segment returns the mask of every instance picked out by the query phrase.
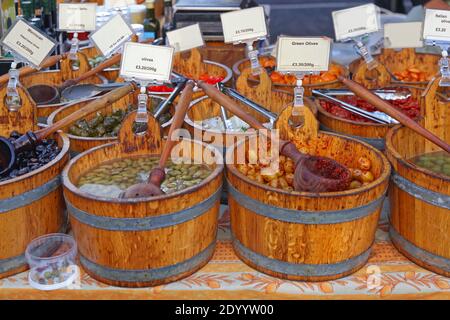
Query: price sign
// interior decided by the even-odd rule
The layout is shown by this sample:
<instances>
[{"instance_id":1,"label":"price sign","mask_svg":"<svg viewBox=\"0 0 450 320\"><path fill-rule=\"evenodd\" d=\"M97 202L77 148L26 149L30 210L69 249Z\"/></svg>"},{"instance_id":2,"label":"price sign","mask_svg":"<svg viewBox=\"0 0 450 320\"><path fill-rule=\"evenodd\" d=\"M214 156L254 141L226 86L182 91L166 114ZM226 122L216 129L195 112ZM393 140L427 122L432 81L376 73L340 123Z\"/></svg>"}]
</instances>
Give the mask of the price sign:
<instances>
[{"instance_id":1,"label":"price sign","mask_svg":"<svg viewBox=\"0 0 450 320\"><path fill-rule=\"evenodd\" d=\"M106 23L99 29L91 35L90 34L90 39L103 55L106 57L110 55L119 49L124 43L130 39L134 32L130 26L126 22L120 14L117 14Z\"/></svg>"},{"instance_id":2,"label":"price sign","mask_svg":"<svg viewBox=\"0 0 450 320\"><path fill-rule=\"evenodd\" d=\"M136 4L135 0L109 0L109 7L113 8L122 7L126 7L131 5L135 5Z\"/></svg>"},{"instance_id":3,"label":"price sign","mask_svg":"<svg viewBox=\"0 0 450 320\"><path fill-rule=\"evenodd\" d=\"M1 41L3 47L8 50L14 52L18 57L36 67L38 67L47 56L54 50L56 43L38 30L27 23L22 19L17 19L15 23Z\"/></svg>"},{"instance_id":4,"label":"price sign","mask_svg":"<svg viewBox=\"0 0 450 320\"><path fill-rule=\"evenodd\" d=\"M384 48L415 48L423 46L422 35L422 28L423 24L420 22L406 22L402 23L390 23L384 24Z\"/></svg>"},{"instance_id":5,"label":"price sign","mask_svg":"<svg viewBox=\"0 0 450 320\"><path fill-rule=\"evenodd\" d=\"M450 42L450 11L442 10L426 9L425 16L423 32L423 39L428 40L432 40Z\"/></svg>"},{"instance_id":6,"label":"price sign","mask_svg":"<svg viewBox=\"0 0 450 320\"><path fill-rule=\"evenodd\" d=\"M94 31L96 28L96 11L97 3L60 3L58 7L58 30L63 31L83 32L88 31Z\"/></svg>"},{"instance_id":7,"label":"price sign","mask_svg":"<svg viewBox=\"0 0 450 320\"><path fill-rule=\"evenodd\" d=\"M157 46L149 44L136 43L132 42L125 43L122 55L120 74L123 78L133 78L139 80L153 80L161 82L169 81L171 73L174 48L166 46Z\"/></svg>"},{"instance_id":8,"label":"price sign","mask_svg":"<svg viewBox=\"0 0 450 320\"><path fill-rule=\"evenodd\" d=\"M327 71L329 66L331 42L331 39L324 37L283 37L278 37L277 60L277 71L284 72L314 72Z\"/></svg>"},{"instance_id":9,"label":"price sign","mask_svg":"<svg viewBox=\"0 0 450 320\"><path fill-rule=\"evenodd\" d=\"M332 12L332 15L336 39L338 41L352 38L377 31L380 29L379 9L373 3L364 5Z\"/></svg>"},{"instance_id":10,"label":"price sign","mask_svg":"<svg viewBox=\"0 0 450 320\"><path fill-rule=\"evenodd\" d=\"M232 11L221 14L221 18L224 37L224 43L232 43L243 42L247 40L253 40L262 38L267 35L267 29L265 20L264 9L260 6L236 11Z\"/></svg>"},{"instance_id":11,"label":"price sign","mask_svg":"<svg viewBox=\"0 0 450 320\"><path fill-rule=\"evenodd\" d=\"M175 48L175 52L180 52L203 46L204 42L200 28L199 23L193 25L182 28L172 31L167 32L167 37L169 45Z\"/></svg>"}]
</instances>

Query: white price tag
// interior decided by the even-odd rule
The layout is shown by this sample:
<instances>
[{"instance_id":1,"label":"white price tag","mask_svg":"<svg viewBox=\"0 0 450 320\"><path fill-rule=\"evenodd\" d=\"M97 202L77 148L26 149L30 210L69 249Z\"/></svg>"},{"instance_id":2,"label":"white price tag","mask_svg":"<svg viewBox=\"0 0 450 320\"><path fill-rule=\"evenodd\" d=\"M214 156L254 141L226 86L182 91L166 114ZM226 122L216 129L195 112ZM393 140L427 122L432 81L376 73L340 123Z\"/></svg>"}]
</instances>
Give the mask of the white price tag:
<instances>
[{"instance_id":1,"label":"white price tag","mask_svg":"<svg viewBox=\"0 0 450 320\"><path fill-rule=\"evenodd\" d=\"M446 41L450 42L450 11L442 10L426 9L425 16L423 32L423 39L427 40Z\"/></svg>"},{"instance_id":2,"label":"white price tag","mask_svg":"<svg viewBox=\"0 0 450 320\"><path fill-rule=\"evenodd\" d=\"M42 62L54 49L56 43L38 30L28 24L22 19L17 19L17 20L2 40L2 44L6 49L11 51L18 55L19 57L28 62L33 66L38 67Z\"/></svg>"},{"instance_id":3,"label":"white price tag","mask_svg":"<svg viewBox=\"0 0 450 320\"><path fill-rule=\"evenodd\" d=\"M423 46L422 35L422 26L423 26L421 22L406 22L402 23L390 23L384 24L384 48L417 48Z\"/></svg>"},{"instance_id":4,"label":"white price tag","mask_svg":"<svg viewBox=\"0 0 450 320\"><path fill-rule=\"evenodd\" d=\"M200 28L198 23L193 25L167 32L167 38L169 45L175 48L175 52L180 52L203 46L204 42Z\"/></svg>"},{"instance_id":5,"label":"white price tag","mask_svg":"<svg viewBox=\"0 0 450 320\"><path fill-rule=\"evenodd\" d=\"M284 72L314 72L327 71L329 67L331 39L324 37L283 37L278 37L277 60L277 71Z\"/></svg>"},{"instance_id":6,"label":"white price tag","mask_svg":"<svg viewBox=\"0 0 450 320\"><path fill-rule=\"evenodd\" d=\"M111 8L115 8L126 7L131 5L135 5L136 4L135 0L109 0L109 7Z\"/></svg>"},{"instance_id":7,"label":"white price tag","mask_svg":"<svg viewBox=\"0 0 450 320\"><path fill-rule=\"evenodd\" d=\"M103 56L107 57L113 53L123 45L124 43L130 39L134 32L130 26L126 22L120 14L117 14L106 23L99 29L90 35L90 39L99 50Z\"/></svg>"},{"instance_id":8,"label":"white price tag","mask_svg":"<svg viewBox=\"0 0 450 320\"><path fill-rule=\"evenodd\" d=\"M336 39L338 41L347 39L378 31L380 28L380 22L379 9L373 3L331 12L333 21Z\"/></svg>"},{"instance_id":9,"label":"white price tag","mask_svg":"<svg viewBox=\"0 0 450 320\"><path fill-rule=\"evenodd\" d=\"M60 3L58 7L58 30L65 31L81 32L90 31L94 31L96 28L96 11L97 3Z\"/></svg>"},{"instance_id":10,"label":"white price tag","mask_svg":"<svg viewBox=\"0 0 450 320\"><path fill-rule=\"evenodd\" d=\"M166 46L157 46L149 44L136 43L132 42L127 42L124 46L121 63L120 75L124 78L133 78L139 80L154 80L162 82L169 81L171 73L174 48Z\"/></svg>"},{"instance_id":11,"label":"white price tag","mask_svg":"<svg viewBox=\"0 0 450 320\"><path fill-rule=\"evenodd\" d=\"M260 6L247 9L232 11L221 14L221 18L224 37L224 43L234 43L266 37L267 33L267 29L265 19L264 8Z\"/></svg>"}]
</instances>

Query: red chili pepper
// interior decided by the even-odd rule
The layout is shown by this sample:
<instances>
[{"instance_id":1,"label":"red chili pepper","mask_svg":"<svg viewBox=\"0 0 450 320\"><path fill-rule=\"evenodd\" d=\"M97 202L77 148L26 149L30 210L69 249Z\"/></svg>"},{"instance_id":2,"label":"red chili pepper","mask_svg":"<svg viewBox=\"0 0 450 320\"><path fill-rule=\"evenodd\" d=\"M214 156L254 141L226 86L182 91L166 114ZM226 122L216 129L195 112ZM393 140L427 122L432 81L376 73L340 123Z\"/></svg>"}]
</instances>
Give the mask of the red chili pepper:
<instances>
[{"instance_id":1,"label":"red chili pepper","mask_svg":"<svg viewBox=\"0 0 450 320\"><path fill-rule=\"evenodd\" d=\"M174 89L165 85L160 85L156 86L149 86L148 89L149 91L156 92L172 92Z\"/></svg>"},{"instance_id":2,"label":"red chili pepper","mask_svg":"<svg viewBox=\"0 0 450 320\"><path fill-rule=\"evenodd\" d=\"M224 77L218 76L211 76L207 74L204 74L200 75L199 79L209 84L214 85L224 80Z\"/></svg>"}]
</instances>

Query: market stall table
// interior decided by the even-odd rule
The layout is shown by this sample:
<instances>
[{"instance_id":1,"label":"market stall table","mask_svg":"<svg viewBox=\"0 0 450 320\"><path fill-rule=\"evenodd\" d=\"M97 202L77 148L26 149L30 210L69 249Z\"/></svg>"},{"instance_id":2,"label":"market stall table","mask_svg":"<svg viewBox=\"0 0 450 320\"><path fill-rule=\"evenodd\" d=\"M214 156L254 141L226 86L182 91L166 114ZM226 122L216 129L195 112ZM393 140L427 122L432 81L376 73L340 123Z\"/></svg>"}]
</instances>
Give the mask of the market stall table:
<instances>
[{"instance_id":1,"label":"market stall table","mask_svg":"<svg viewBox=\"0 0 450 320\"><path fill-rule=\"evenodd\" d=\"M184 300L189 299L450 299L450 278L446 278L421 268L409 261L394 248L389 239L387 231L388 223L383 218L377 230L375 243L368 264L356 273L341 279L325 282L305 282L291 281L274 278L253 270L238 259L232 248L230 231L229 216L225 206L222 206L222 212L219 222L218 241L215 253L211 261L198 272L180 281L156 287L135 289L114 287L96 281L82 271L80 289L66 289L44 292L31 288L28 283L28 272L0 280L0 299L180 299ZM367 282L369 275L377 266L381 270L379 287L370 289Z\"/></svg>"}]
</instances>

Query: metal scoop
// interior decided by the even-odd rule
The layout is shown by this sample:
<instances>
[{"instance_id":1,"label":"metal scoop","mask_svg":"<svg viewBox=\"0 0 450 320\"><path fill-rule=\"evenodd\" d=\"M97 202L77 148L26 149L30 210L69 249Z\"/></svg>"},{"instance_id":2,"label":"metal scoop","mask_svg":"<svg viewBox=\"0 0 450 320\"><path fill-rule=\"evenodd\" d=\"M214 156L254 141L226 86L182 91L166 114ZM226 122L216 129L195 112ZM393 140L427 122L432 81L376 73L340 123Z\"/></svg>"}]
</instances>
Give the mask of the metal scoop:
<instances>
[{"instance_id":1,"label":"metal scoop","mask_svg":"<svg viewBox=\"0 0 450 320\"><path fill-rule=\"evenodd\" d=\"M61 95L64 100L76 100L90 98L95 96L103 92L112 90L113 89L127 85L127 82L121 83L111 83L98 85L94 84L82 84L76 85L66 88L62 91Z\"/></svg>"},{"instance_id":2,"label":"metal scoop","mask_svg":"<svg viewBox=\"0 0 450 320\"><path fill-rule=\"evenodd\" d=\"M336 161L330 158L314 156L306 154L300 152L292 142L280 140L280 153L290 158L294 161L296 168L294 174L294 188L298 191L321 192L338 191L347 189L351 181L351 173L347 168ZM255 129L260 130L261 134L265 132L266 128L252 116L244 111L230 98L212 86L200 80L197 85L202 88L209 97L219 104L224 106L227 110L236 115Z\"/></svg>"}]
</instances>

